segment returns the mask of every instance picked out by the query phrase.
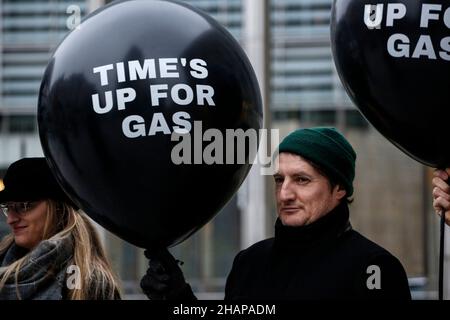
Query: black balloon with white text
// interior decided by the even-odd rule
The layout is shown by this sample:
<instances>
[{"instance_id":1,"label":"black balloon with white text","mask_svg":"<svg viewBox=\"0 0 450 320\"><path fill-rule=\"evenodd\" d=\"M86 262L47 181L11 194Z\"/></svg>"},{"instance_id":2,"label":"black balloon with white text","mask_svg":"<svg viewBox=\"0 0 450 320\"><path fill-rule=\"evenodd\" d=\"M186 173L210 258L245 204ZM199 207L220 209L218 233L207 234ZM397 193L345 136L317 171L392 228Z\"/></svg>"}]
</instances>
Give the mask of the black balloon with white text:
<instances>
[{"instance_id":1,"label":"black balloon with white text","mask_svg":"<svg viewBox=\"0 0 450 320\"><path fill-rule=\"evenodd\" d=\"M227 130L260 130L262 123L262 100L255 74L244 52L232 35L206 14L186 4L169 1L130 0L113 2L91 14L60 43L50 60L41 83L38 110L39 133L45 155L58 181L74 202L103 227L135 245L143 247L172 246L184 240L210 220L230 200L244 180L253 162L248 153L246 163L236 162L226 163L227 147L220 150L208 146L229 143L220 140Z\"/></svg>"},{"instance_id":2,"label":"black balloon with white text","mask_svg":"<svg viewBox=\"0 0 450 320\"><path fill-rule=\"evenodd\" d=\"M450 166L450 148L445 147L448 143L448 120L450 116L450 25L450 2L442 0L430 1L419 0L415 1L403 0L393 2L384 0L374 1L344 0L335 0L332 8L331 37L334 61L343 84L348 94L365 117L376 129L394 144L410 156L426 165L437 167Z\"/></svg>"}]
</instances>

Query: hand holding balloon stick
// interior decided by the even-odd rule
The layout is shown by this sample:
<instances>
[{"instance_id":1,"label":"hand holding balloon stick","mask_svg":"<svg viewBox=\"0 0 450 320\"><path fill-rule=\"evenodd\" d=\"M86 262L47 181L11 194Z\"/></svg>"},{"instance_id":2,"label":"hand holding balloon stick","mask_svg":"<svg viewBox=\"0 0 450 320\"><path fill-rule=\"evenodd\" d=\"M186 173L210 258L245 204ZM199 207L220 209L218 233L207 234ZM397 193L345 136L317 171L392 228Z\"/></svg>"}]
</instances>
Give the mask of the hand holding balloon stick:
<instances>
[{"instance_id":1,"label":"hand holding balloon stick","mask_svg":"<svg viewBox=\"0 0 450 320\"><path fill-rule=\"evenodd\" d=\"M448 1L438 0L431 4L423 0L413 1L403 0L393 3L385 0L377 1L377 5L368 1L352 0L334 0L332 13L331 34L334 61L342 82L348 94L364 116L382 135L407 154L416 160L431 167L442 168L450 166L450 148L440 147L448 144L447 128L450 111L448 104L450 100L450 77L450 38L448 34L450 26L450 11ZM441 222L441 258L443 255L444 217ZM438 295L442 298L442 284ZM443 280L440 272L440 285Z\"/></svg>"},{"instance_id":2,"label":"hand holding balloon stick","mask_svg":"<svg viewBox=\"0 0 450 320\"><path fill-rule=\"evenodd\" d=\"M434 187L433 190L433 206L436 212L442 217L441 213L444 212L445 214L445 219L446 223L450 225L450 187L448 183L450 175L450 168L446 168L448 169L435 170L433 176L432 183Z\"/></svg>"},{"instance_id":3,"label":"hand holding balloon stick","mask_svg":"<svg viewBox=\"0 0 450 320\"><path fill-rule=\"evenodd\" d=\"M196 299L189 284L187 283L179 266L183 264L180 260L175 260L168 250L164 248L165 249L148 249L145 251L145 255L149 260L149 266L146 273L142 279L140 285L144 292L150 300L176 300L191 301Z\"/></svg>"},{"instance_id":4,"label":"hand holding balloon stick","mask_svg":"<svg viewBox=\"0 0 450 320\"><path fill-rule=\"evenodd\" d=\"M450 224L450 187L448 184L449 175L448 172L450 169L444 170L437 170L434 172L433 185L435 186L433 190L433 199L434 197L433 206L440 217L440 249L441 247L439 258L439 291L439 300L443 300L443 272L444 260L445 228L445 223Z\"/></svg>"}]
</instances>

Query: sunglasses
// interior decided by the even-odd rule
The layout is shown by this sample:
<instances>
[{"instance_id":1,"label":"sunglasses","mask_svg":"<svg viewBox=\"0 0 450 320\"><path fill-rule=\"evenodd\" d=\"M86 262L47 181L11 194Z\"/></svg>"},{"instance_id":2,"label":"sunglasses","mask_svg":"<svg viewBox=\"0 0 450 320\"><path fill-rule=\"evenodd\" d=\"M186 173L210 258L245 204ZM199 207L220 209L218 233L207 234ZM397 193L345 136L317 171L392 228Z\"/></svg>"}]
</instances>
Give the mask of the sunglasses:
<instances>
[{"instance_id":1,"label":"sunglasses","mask_svg":"<svg viewBox=\"0 0 450 320\"><path fill-rule=\"evenodd\" d=\"M40 202L36 201L32 201L34 202L28 201L30 202L13 202L0 204L0 208L5 216L8 217L9 213L10 210L20 215L24 215L25 214L35 207Z\"/></svg>"}]
</instances>

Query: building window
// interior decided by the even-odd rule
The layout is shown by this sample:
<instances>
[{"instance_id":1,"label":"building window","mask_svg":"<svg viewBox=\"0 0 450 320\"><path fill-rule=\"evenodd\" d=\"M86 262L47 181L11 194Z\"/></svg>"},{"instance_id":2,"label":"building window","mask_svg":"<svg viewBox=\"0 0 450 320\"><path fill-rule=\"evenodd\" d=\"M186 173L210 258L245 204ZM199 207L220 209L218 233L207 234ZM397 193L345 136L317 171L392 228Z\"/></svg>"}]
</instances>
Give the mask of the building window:
<instances>
[{"instance_id":1,"label":"building window","mask_svg":"<svg viewBox=\"0 0 450 320\"><path fill-rule=\"evenodd\" d=\"M4 122L7 129L7 132L12 133L21 133L19 134L28 133L32 133L36 131L37 129L37 121L36 116L32 115L12 115L14 116L5 117Z\"/></svg>"}]
</instances>

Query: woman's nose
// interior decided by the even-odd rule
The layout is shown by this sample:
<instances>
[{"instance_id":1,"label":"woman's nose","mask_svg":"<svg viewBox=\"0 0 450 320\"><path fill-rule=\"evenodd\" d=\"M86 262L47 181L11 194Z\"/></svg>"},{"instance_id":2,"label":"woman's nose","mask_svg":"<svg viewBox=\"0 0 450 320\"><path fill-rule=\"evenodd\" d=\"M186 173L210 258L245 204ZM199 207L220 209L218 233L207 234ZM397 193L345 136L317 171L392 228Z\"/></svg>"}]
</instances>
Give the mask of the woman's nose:
<instances>
[{"instance_id":1,"label":"woman's nose","mask_svg":"<svg viewBox=\"0 0 450 320\"><path fill-rule=\"evenodd\" d=\"M18 213L17 214L14 210L10 210L8 211L7 222L8 224L12 224L20 220L20 217Z\"/></svg>"}]
</instances>

